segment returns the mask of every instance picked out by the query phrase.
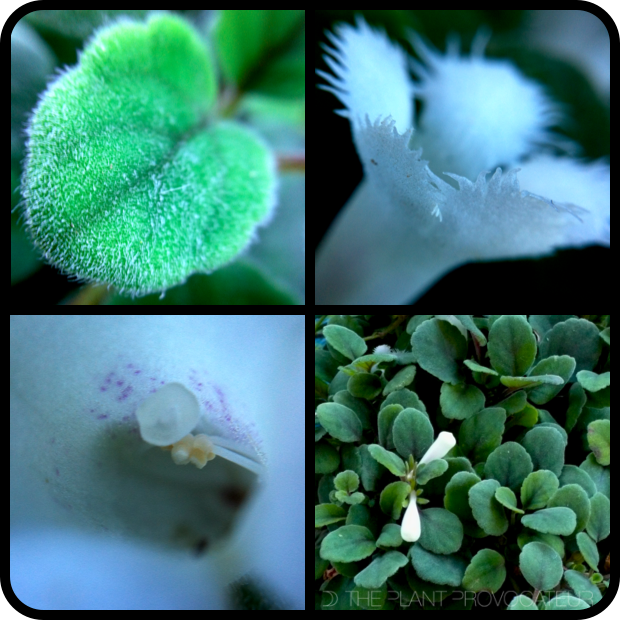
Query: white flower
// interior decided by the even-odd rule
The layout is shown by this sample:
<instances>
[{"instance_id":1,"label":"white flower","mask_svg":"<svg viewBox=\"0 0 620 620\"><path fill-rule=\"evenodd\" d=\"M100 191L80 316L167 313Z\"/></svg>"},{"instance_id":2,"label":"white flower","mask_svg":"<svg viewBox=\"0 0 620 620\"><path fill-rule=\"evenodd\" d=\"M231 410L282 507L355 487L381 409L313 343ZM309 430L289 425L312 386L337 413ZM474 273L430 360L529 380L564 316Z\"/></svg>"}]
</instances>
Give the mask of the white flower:
<instances>
[{"instance_id":1,"label":"white flower","mask_svg":"<svg viewBox=\"0 0 620 620\"><path fill-rule=\"evenodd\" d=\"M402 521L401 530L401 536L404 541L409 542L416 542L419 538L421 534L421 526L419 513L417 508L416 499L417 497L415 491L412 491L409 499L409 503Z\"/></svg>"},{"instance_id":2,"label":"white flower","mask_svg":"<svg viewBox=\"0 0 620 620\"><path fill-rule=\"evenodd\" d=\"M427 48L418 37L414 45L426 64L411 63L420 80L415 85L407 71L405 54L382 33L373 31L360 18L356 26L338 25L326 59L334 75L318 72L330 85L322 87L336 94L347 108L338 112L350 120L353 137L366 176L335 221L317 252L315 291L317 304L342 303L402 304L419 295L446 272L465 262L545 255L560 247L577 247L597 243L609 246L610 178L609 166L603 163L585 164L565 158L552 157L540 148L558 143L547 128L560 117L558 108L549 100L541 86L526 78L507 61L487 60L481 55L485 44L480 38L474 43L471 58L460 58L456 46L451 44L445 57ZM423 112L414 134L413 95L424 101Z\"/></svg>"},{"instance_id":3,"label":"white flower","mask_svg":"<svg viewBox=\"0 0 620 620\"><path fill-rule=\"evenodd\" d=\"M12 577L19 573L21 592L30 592L36 608L83 609L94 603L89 588L57 588L54 574L37 568L61 563L63 583L85 583L99 580L113 609L130 608L123 591L142 588L142 608L221 609L225 585L249 572L298 610L303 608L303 491L298 483L304 477L303 426L297 423L303 408L303 316L38 316L11 316L10 430L11 482L11 542L19 545L20 553L12 557ZM167 591L159 592L158 579L161 569L170 570ZM105 557L118 559L114 567L99 561L101 548L115 549ZM70 544L74 534L80 554L61 548ZM140 579L133 579L132 566L140 567ZM113 581L100 574L116 570ZM97 559L86 563L77 558L91 556ZM205 593L217 591L217 601ZM202 583L200 591L187 591ZM277 563L283 574L272 570Z\"/></svg>"},{"instance_id":4,"label":"white flower","mask_svg":"<svg viewBox=\"0 0 620 620\"><path fill-rule=\"evenodd\" d=\"M421 534L421 525L419 513L417 507L417 496L415 491L412 491L409 500L409 504L406 510L401 526L401 536L404 541L409 542L416 542L419 538ZM418 465L429 463L434 460L442 458L456 445L456 440L453 434L449 432L443 431L439 435L435 441L420 460Z\"/></svg>"},{"instance_id":5,"label":"white flower","mask_svg":"<svg viewBox=\"0 0 620 620\"><path fill-rule=\"evenodd\" d=\"M391 354L392 350L389 345L379 345L378 346L374 348L374 353L377 354Z\"/></svg>"},{"instance_id":6,"label":"white flower","mask_svg":"<svg viewBox=\"0 0 620 620\"><path fill-rule=\"evenodd\" d=\"M442 431L434 442L417 464L427 464L434 460L442 458L456 445L456 440L453 434L446 431Z\"/></svg>"}]
</instances>

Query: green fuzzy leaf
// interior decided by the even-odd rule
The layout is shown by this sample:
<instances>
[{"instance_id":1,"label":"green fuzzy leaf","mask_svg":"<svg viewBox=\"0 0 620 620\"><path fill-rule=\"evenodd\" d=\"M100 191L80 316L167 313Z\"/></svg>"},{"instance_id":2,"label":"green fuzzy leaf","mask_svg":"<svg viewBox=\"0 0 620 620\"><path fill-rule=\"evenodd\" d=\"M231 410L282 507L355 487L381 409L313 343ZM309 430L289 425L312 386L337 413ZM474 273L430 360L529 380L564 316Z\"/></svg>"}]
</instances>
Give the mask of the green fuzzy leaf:
<instances>
[{"instance_id":1,"label":"green fuzzy leaf","mask_svg":"<svg viewBox=\"0 0 620 620\"><path fill-rule=\"evenodd\" d=\"M545 610L585 610L590 608L590 605L583 600L574 596L567 592L563 592L545 604Z\"/></svg>"},{"instance_id":2,"label":"green fuzzy leaf","mask_svg":"<svg viewBox=\"0 0 620 620\"><path fill-rule=\"evenodd\" d=\"M548 503L547 507L563 506L569 508L574 511L577 517L577 525L575 531L579 532L585 529L591 513L591 505L587 494L583 488L577 484L567 484L564 486L560 487L550 499Z\"/></svg>"},{"instance_id":3,"label":"green fuzzy leaf","mask_svg":"<svg viewBox=\"0 0 620 620\"><path fill-rule=\"evenodd\" d=\"M343 508L334 504L320 504L315 506L315 528L323 527L346 519L347 513Z\"/></svg>"},{"instance_id":4,"label":"green fuzzy leaf","mask_svg":"<svg viewBox=\"0 0 620 620\"><path fill-rule=\"evenodd\" d=\"M500 589L506 578L506 570L504 557L496 551L489 549L482 549L472 559L465 572L463 579L463 588L470 591L479 592L483 590L493 593Z\"/></svg>"},{"instance_id":5,"label":"green fuzzy leaf","mask_svg":"<svg viewBox=\"0 0 620 620\"><path fill-rule=\"evenodd\" d=\"M419 485L426 485L429 481L442 475L448 470L448 463L443 459L436 459L426 464L419 465L416 474L416 483Z\"/></svg>"},{"instance_id":6,"label":"green fuzzy leaf","mask_svg":"<svg viewBox=\"0 0 620 620\"><path fill-rule=\"evenodd\" d=\"M466 566L466 562L461 558L455 555L439 555L426 550L420 545L415 544L411 549L410 553L412 564L420 578L435 584L457 587L461 585Z\"/></svg>"},{"instance_id":7,"label":"green fuzzy leaf","mask_svg":"<svg viewBox=\"0 0 620 620\"><path fill-rule=\"evenodd\" d=\"M606 496L598 492L590 499L591 505L591 513L586 528L589 535L597 542L598 542L608 537L610 533L610 501Z\"/></svg>"},{"instance_id":8,"label":"green fuzzy leaf","mask_svg":"<svg viewBox=\"0 0 620 620\"><path fill-rule=\"evenodd\" d=\"M444 383L441 388L440 395L440 404L443 415L448 419L466 420L476 413L483 409L485 402L485 397L482 391L475 386L464 384L451 385L450 383Z\"/></svg>"},{"instance_id":9,"label":"green fuzzy leaf","mask_svg":"<svg viewBox=\"0 0 620 620\"><path fill-rule=\"evenodd\" d=\"M403 542L400 534L401 528L399 524L391 523L387 523L382 529L379 537L377 540L377 547L399 547Z\"/></svg>"},{"instance_id":10,"label":"green fuzzy leaf","mask_svg":"<svg viewBox=\"0 0 620 620\"><path fill-rule=\"evenodd\" d=\"M353 331L345 327L338 325L328 325L322 330L325 338L331 347L347 358L353 360L361 356L366 352L367 346L364 340Z\"/></svg>"},{"instance_id":11,"label":"green fuzzy leaf","mask_svg":"<svg viewBox=\"0 0 620 620\"><path fill-rule=\"evenodd\" d=\"M561 386L564 384L564 380L560 377L555 375L540 375L536 376L532 375L533 376L522 377L502 376L499 381L504 385L513 388L531 388L546 384L546 385Z\"/></svg>"},{"instance_id":12,"label":"green fuzzy leaf","mask_svg":"<svg viewBox=\"0 0 620 620\"><path fill-rule=\"evenodd\" d=\"M479 525L488 535L499 536L505 533L508 528L508 523L502 506L495 497L495 492L501 486L496 480L484 480L471 487L468 493L469 497L469 501L474 517Z\"/></svg>"},{"instance_id":13,"label":"green fuzzy leaf","mask_svg":"<svg viewBox=\"0 0 620 620\"><path fill-rule=\"evenodd\" d=\"M320 554L321 558L329 560L333 562L353 562L361 560L371 555L376 548L374 538L372 534L368 528L357 525L345 525L328 534L322 542Z\"/></svg>"},{"instance_id":14,"label":"green fuzzy leaf","mask_svg":"<svg viewBox=\"0 0 620 620\"><path fill-rule=\"evenodd\" d=\"M493 376L498 376L498 373L496 371L489 368L481 365L471 360L464 360L464 364L472 371Z\"/></svg>"},{"instance_id":15,"label":"green fuzzy leaf","mask_svg":"<svg viewBox=\"0 0 620 620\"><path fill-rule=\"evenodd\" d=\"M388 382L383 391L383 395L386 396L391 393L399 390L411 384L416 374L416 366L410 365L403 368Z\"/></svg>"},{"instance_id":16,"label":"green fuzzy leaf","mask_svg":"<svg viewBox=\"0 0 620 620\"><path fill-rule=\"evenodd\" d=\"M515 495L513 491L506 487L501 487L495 490L495 497L503 506L507 508L513 512L520 514L524 514L524 511L517 507L517 500Z\"/></svg>"},{"instance_id":17,"label":"green fuzzy leaf","mask_svg":"<svg viewBox=\"0 0 620 620\"><path fill-rule=\"evenodd\" d=\"M597 420L589 423L587 430L587 435L588 443L596 458L597 462L601 465L606 466L610 465L610 420Z\"/></svg>"},{"instance_id":18,"label":"green fuzzy leaf","mask_svg":"<svg viewBox=\"0 0 620 620\"><path fill-rule=\"evenodd\" d=\"M549 590L558 585L562 578L563 574L563 570L562 561L559 555L550 547L544 543L532 542L525 545L522 550L519 559L519 564L522 574L531 586L539 590Z\"/></svg>"},{"instance_id":19,"label":"green fuzzy leaf","mask_svg":"<svg viewBox=\"0 0 620 620\"><path fill-rule=\"evenodd\" d=\"M531 458L535 470L548 470L553 472L556 476L560 476L565 462L564 455L566 443L560 431L555 428L536 426L526 434L522 442L523 446L527 451Z\"/></svg>"},{"instance_id":20,"label":"green fuzzy leaf","mask_svg":"<svg viewBox=\"0 0 620 620\"><path fill-rule=\"evenodd\" d=\"M593 570L597 571L600 558L596 543L584 532L577 533L576 539L578 547L585 560Z\"/></svg>"},{"instance_id":21,"label":"green fuzzy leaf","mask_svg":"<svg viewBox=\"0 0 620 620\"><path fill-rule=\"evenodd\" d=\"M346 493L351 493L357 490L359 486L359 476L353 471L349 470L345 470L337 475L334 481L334 485L336 489L342 491Z\"/></svg>"},{"instance_id":22,"label":"green fuzzy leaf","mask_svg":"<svg viewBox=\"0 0 620 620\"><path fill-rule=\"evenodd\" d=\"M351 395L357 398L362 398L370 401L375 399L381 392L383 387L380 378L374 374L364 373L358 373L350 377L347 383L347 389Z\"/></svg>"},{"instance_id":23,"label":"green fuzzy leaf","mask_svg":"<svg viewBox=\"0 0 620 620\"><path fill-rule=\"evenodd\" d=\"M421 529L421 535L419 540L419 544L429 551L439 554L449 554L454 553L459 550L462 544L464 534L463 527L458 517L449 511L442 508L430 508L420 511Z\"/></svg>"},{"instance_id":24,"label":"green fuzzy leaf","mask_svg":"<svg viewBox=\"0 0 620 620\"><path fill-rule=\"evenodd\" d=\"M494 322L489 332L488 351L492 367L501 374L516 377L525 375L536 357L536 339L530 325L522 315L503 315Z\"/></svg>"},{"instance_id":25,"label":"green fuzzy leaf","mask_svg":"<svg viewBox=\"0 0 620 620\"><path fill-rule=\"evenodd\" d=\"M467 344L459 329L448 322L436 319L431 319L418 326L411 339L412 349L416 355L420 366L425 370L445 382L456 384L463 380L462 362L465 358L467 353Z\"/></svg>"},{"instance_id":26,"label":"green fuzzy leaf","mask_svg":"<svg viewBox=\"0 0 620 620\"><path fill-rule=\"evenodd\" d=\"M483 462L496 448L500 446L506 419L506 411L501 408L495 407L482 410L464 421L459 432L459 446L464 453L470 456L472 462Z\"/></svg>"},{"instance_id":27,"label":"green fuzzy leaf","mask_svg":"<svg viewBox=\"0 0 620 620\"><path fill-rule=\"evenodd\" d=\"M291 38L304 24L305 12L301 10L292 10L222 10L214 26L213 37L224 72L228 80L241 85L250 73L264 67L265 63L270 60L275 50L288 44Z\"/></svg>"},{"instance_id":28,"label":"green fuzzy leaf","mask_svg":"<svg viewBox=\"0 0 620 620\"><path fill-rule=\"evenodd\" d=\"M337 403L323 403L317 407L316 412L319 421L329 434L343 442L352 442L357 441L361 438L362 426L358 416L349 408Z\"/></svg>"},{"instance_id":29,"label":"green fuzzy leaf","mask_svg":"<svg viewBox=\"0 0 620 620\"><path fill-rule=\"evenodd\" d=\"M533 367L531 371L531 375L544 375L560 376L563 380L561 384L554 385L547 383L539 386L528 391L528 397L531 402L540 405L548 402L558 394L564 385L570 378L573 375L576 365L575 359L565 354L564 356L552 356L542 360Z\"/></svg>"},{"instance_id":30,"label":"green fuzzy leaf","mask_svg":"<svg viewBox=\"0 0 620 620\"><path fill-rule=\"evenodd\" d=\"M399 476L404 476L406 473L406 467L404 461L397 455L384 449L383 447L377 444L372 444L368 446L369 452L374 459L388 469L392 474Z\"/></svg>"},{"instance_id":31,"label":"green fuzzy leaf","mask_svg":"<svg viewBox=\"0 0 620 620\"><path fill-rule=\"evenodd\" d=\"M233 260L255 238L257 225L267 221L275 203L275 162L268 148L248 129L231 121L217 123L207 115L216 98L217 84L214 66L197 32L182 19L171 15L156 15L145 23L122 21L99 31L81 55L79 64L62 74L44 93L29 123L28 154L22 184L25 221L36 246L51 264L83 280L110 283L136 296L163 290L181 283L195 271L210 272Z\"/></svg>"},{"instance_id":32,"label":"green fuzzy leaf","mask_svg":"<svg viewBox=\"0 0 620 620\"><path fill-rule=\"evenodd\" d=\"M397 520L400 516L403 508L403 504L409 496L411 489L410 485L405 482L399 481L388 484L381 493L380 498L380 507L382 511L393 519Z\"/></svg>"},{"instance_id":33,"label":"green fuzzy leaf","mask_svg":"<svg viewBox=\"0 0 620 620\"><path fill-rule=\"evenodd\" d=\"M398 452L403 458L407 458L412 454L416 460L420 460L433 443L434 431L427 415L416 409L408 408L401 411L396 418L393 425L393 438L394 444Z\"/></svg>"},{"instance_id":34,"label":"green fuzzy leaf","mask_svg":"<svg viewBox=\"0 0 620 620\"><path fill-rule=\"evenodd\" d=\"M503 486L509 487L515 491L519 489L524 479L532 472L533 468L532 460L523 446L514 442L506 442L494 450L488 458L484 468L485 477L497 480Z\"/></svg>"},{"instance_id":35,"label":"green fuzzy leaf","mask_svg":"<svg viewBox=\"0 0 620 620\"><path fill-rule=\"evenodd\" d=\"M510 603L507 609L510 610L538 610L537 606L531 598L525 595L521 594L514 597Z\"/></svg>"},{"instance_id":36,"label":"green fuzzy leaf","mask_svg":"<svg viewBox=\"0 0 620 620\"><path fill-rule=\"evenodd\" d=\"M528 475L524 481L521 488L521 501L524 508L530 510L534 510L545 507L550 498L552 497L559 487L559 482L558 478L553 472L544 470L539 470Z\"/></svg>"},{"instance_id":37,"label":"green fuzzy leaf","mask_svg":"<svg viewBox=\"0 0 620 620\"><path fill-rule=\"evenodd\" d=\"M402 567L408 563L408 559L403 553L396 551L390 551L376 558L363 570L357 574L354 578L356 585L369 589L375 589L380 587L393 575Z\"/></svg>"},{"instance_id":38,"label":"green fuzzy leaf","mask_svg":"<svg viewBox=\"0 0 620 620\"><path fill-rule=\"evenodd\" d=\"M571 509L564 507L554 507L541 510L529 515L523 516L522 521L523 525L540 532L559 535L568 536L574 532L576 525L576 515Z\"/></svg>"},{"instance_id":39,"label":"green fuzzy leaf","mask_svg":"<svg viewBox=\"0 0 620 620\"><path fill-rule=\"evenodd\" d=\"M577 373L577 378L579 382L584 388L590 392L596 392L610 386L610 372L601 373L600 375L590 371L583 370Z\"/></svg>"}]
</instances>

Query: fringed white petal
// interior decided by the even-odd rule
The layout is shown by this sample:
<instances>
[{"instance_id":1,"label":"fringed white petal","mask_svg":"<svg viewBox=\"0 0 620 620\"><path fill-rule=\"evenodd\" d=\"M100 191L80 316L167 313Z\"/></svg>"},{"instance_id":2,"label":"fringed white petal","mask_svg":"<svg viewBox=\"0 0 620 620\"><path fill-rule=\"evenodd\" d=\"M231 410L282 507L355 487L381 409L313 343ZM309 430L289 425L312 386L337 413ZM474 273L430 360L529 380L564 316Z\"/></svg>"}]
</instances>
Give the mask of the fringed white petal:
<instances>
[{"instance_id":1,"label":"fringed white petal","mask_svg":"<svg viewBox=\"0 0 620 620\"><path fill-rule=\"evenodd\" d=\"M539 145L555 141L546 128L559 119L559 111L545 96L543 88L521 76L509 62L483 60L484 41L475 40L471 58L458 58L458 46L451 44L445 59L417 41L418 51L428 66L412 63L422 79L420 87L425 103L422 130L413 135L412 87L404 65L406 55L386 38L358 19L357 28L346 25L338 27L328 63L336 76L318 72L332 85L329 89L348 107L341 114L351 119L354 139L366 176L331 227L317 252L315 296L317 304L403 304L420 296L433 282L452 269L469 261L541 256L558 248L600 243L609 245L609 167L603 164L588 165L540 156L521 163ZM523 187L517 179L518 167L503 174L499 164L523 167ZM421 149L411 150L410 145L424 142L424 160Z\"/></svg>"},{"instance_id":2,"label":"fringed white petal","mask_svg":"<svg viewBox=\"0 0 620 620\"><path fill-rule=\"evenodd\" d=\"M416 86L416 95L425 103L413 144L422 147L433 171L437 173L452 172L474 180L481 171L501 165L512 167L537 145L557 143L548 128L561 119L559 108L546 95L542 86L527 78L511 63L505 60L487 59L482 56L488 32L474 39L471 57L459 56L457 40L452 41L445 56L430 48L416 34L412 37L415 48L426 64L410 61L421 81Z\"/></svg>"},{"instance_id":3,"label":"fringed white petal","mask_svg":"<svg viewBox=\"0 0 620 620\"><path fill-rule=\"evenodd\" d=\"M406 146L411 133L399 134L390 120L372 125L368 120L358 131L358 150L367 176L335 221L317 252L316 299L319 304L334 303L403 304L420 295L437 279L453 268L470 261L545 255L556 248L597 242L600 237L601 216L598 211L587 211L566 203L549 199L520 188L516 169L503 174L499 167L488 180L482 172L474 183L464 177L449 174L459 184L457 189L438 179L428 168L419 151L412 151Z\"/></svg>"},{"instance_id":4,"label":"fringed white petal","mask_svg":"<svg viewBox=\"0 0 620 620\"><path fill-rule=\"evenodd\" d=\"M316 72L332 86L319 86L331 92L347 107L337 113L350 119L354 126L368 115L374 122L379 117L391 115L401 132L413 127L413 86L407 68L407 57L401 48L396 45L383 33L370 28L363 19L357 19L357 29L347 24L341 24L335 27L336 34L326 33L334 47L324 47L331 57L324 56L334 75L318 70Z\"/></svg>"},{"instance_id":5,"label":"fringed white petal","mask_svg":"<svg viewBox=\"0 0 620 620\"><path fill-rule=\"evenodd\" d=\"M566 245L575 246L593 244L610 245L610 165L604 161L584 162L568 158L559 158L546 155L540 155L520 164L519 180L522 188L536 194L553 197L554 202L571 203L587 210L587 215L577 209L577 213L583 221L583 226L573 227L571 231L572 237L566 239Z\"/></svg>"}]
</instances>

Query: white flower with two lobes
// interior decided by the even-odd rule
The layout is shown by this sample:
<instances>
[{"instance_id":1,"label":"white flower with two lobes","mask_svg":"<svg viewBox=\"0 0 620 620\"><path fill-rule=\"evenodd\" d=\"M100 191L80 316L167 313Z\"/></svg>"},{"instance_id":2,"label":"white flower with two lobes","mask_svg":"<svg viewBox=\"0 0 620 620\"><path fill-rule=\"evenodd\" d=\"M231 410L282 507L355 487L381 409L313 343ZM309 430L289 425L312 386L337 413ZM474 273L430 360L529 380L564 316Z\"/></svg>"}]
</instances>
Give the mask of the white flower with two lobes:
<instances>
[{"instance_id":1,"label":"white flower with two lobes","mask_svg":"<svg viewBox=\"0 0 620 620\"><path fill-rule=\"evenodd\" d=\"M354 27L344 23L327 35L332 44L325 59L332 73L316 72L330 84L322 87L338 97L346 108L336 112L350 120L353 139L364 170L364 178L330 228L317 251L315 288L316 302L402 304L421 295L434 282L456 266L473 261L542 256L562 247L580 247L593 244L610 246L610 171L607 162L587 163L551 154L567 143L548 130L562 119L559 107L548 96L542 86L524 76L510 61L484 58L485 35L475 37L470 57L459 56L457 41L450 41L445 57L430 48L416 35L412 42L423 63L412 60L383 33L370 28L361 18ZM423 102L423 110L415 119L415 97ZM409 66L419 79L416 83L410 78Z\"/></svg>"},{"instance_id":2,"label":"white flower with two lobes","mask_svg":"<svg viewBox=\"0 0 620 620\"><path fill-rule=\"evenodd\" d=\"M415 490L412 490L409 500L409 504L406 510L401 527L401 536L404 541L409 542L416 542L419 538L421 534L421 525L420 516L417 507L417 496ZM430 463L431 461L442 458L456 445L456 440L453 434L449 432L443 431L439 435L435 441L427 451L417 465Z\"/></svg>"}]
</instances>

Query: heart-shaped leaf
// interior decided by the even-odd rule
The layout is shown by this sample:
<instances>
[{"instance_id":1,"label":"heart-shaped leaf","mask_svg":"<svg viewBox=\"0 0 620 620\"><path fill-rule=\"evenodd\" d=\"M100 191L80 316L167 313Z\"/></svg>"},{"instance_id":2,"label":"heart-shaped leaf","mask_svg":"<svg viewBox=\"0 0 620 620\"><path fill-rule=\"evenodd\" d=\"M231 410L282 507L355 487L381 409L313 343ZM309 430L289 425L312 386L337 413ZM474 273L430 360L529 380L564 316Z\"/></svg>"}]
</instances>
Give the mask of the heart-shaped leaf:
<instances>
[{"instance_id":1,"label":"heart-shaped leaf","mask_svg":"<svg viewBox=\"0 0 620 620\"><path fill-rule=\"evenodd\" d=\"M145 23L123 21L99 31L81 55L79 64L61 75L44 93L29 124L28 155L21 189L25 200L25 220L36 246L50 263L83 280L110 283L132 294L154 293L183 282L194 271L210 272L234 259L253 239L256 227L270 217L275 200L274 160L268 148L250 130L232 121L220 122L207 115L215 100L217 84L213 63L199 35L182 18L159 14Z\"/></svg>"}]
</instances>

